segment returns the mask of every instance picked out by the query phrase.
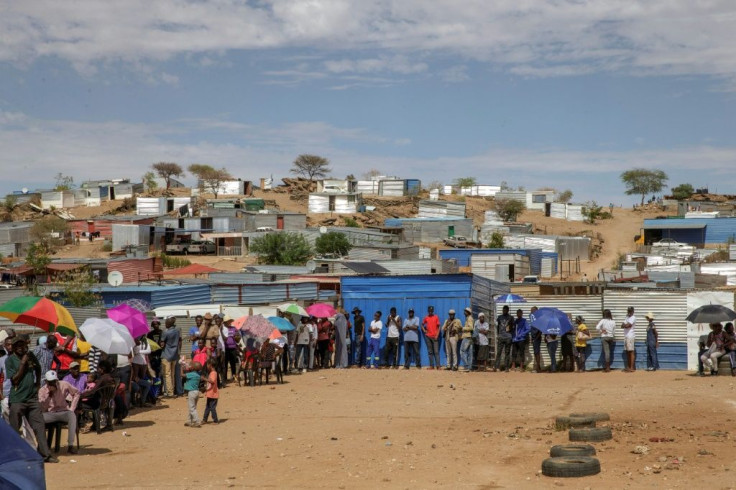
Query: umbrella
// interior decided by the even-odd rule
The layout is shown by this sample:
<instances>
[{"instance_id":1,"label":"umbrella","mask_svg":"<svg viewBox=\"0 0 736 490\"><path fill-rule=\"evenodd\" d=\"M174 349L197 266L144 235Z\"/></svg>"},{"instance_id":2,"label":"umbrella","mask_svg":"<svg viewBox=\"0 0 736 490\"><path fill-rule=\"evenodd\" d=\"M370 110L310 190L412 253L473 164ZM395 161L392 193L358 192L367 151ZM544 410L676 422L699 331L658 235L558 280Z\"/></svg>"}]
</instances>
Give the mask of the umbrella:
<instances>
[{"instance_id":1,"label":"umbrella","mask_svg":"<svg viewBox=\"0 0 736 490\"><path fill-rule=\"evenodd\" d=\"M140 311L145 312L153 310L153 305L149 302L142 299L136 298L131 298L122 302L121 304L125 304L130 306Z\"/></svg>"},{"instance_id":2,"label":"umbrella","mask_svg":"<svg viewBox=\"0 0 736 490\"><path fill-rule=\"evenodd\" d=\"M125 326L129 331L132 337L135 338L146 335L150 330L145 313L127 304L121 304L111 309L107 310L108 317L116 322Z\"/></svg>"},{"instance_id":3,"label":"umbrella","mask_svg":"<svg viewBox=\"0 0 736 490\"><path fill-rule=\"evenodd\" d=\"M686 320L692 323L715 323L736 320L736 312L722 305L704 305L693 310L686 318Z\"/></svg>"},{"instance_id":4,"label":"umbrella","mask_svg":"<svg viewBox=\"0 0 736 490\"><path fill-rule=\"evenodd\" d=\"M280 317L267 317L267 320L273 324L280 332L285 332L295 330L295 328L293 324L284 318Z\"/></svg>"},{"instance_id":5,"label":"umbrella","mask_svg":"<svg viewBox=\"0 0 736 490\"><path fill-rule=\"evenodd\" d=\"M278 329L274 329L272 333L268 336L269 340L275 340L281 338L283 338L283 336L279 330Z\"/></svg>"},{"instance_id":6,"label":"umbrella","mask_svg":"<svg viewBox=\"0 0 736 490\"><path fill-rule=\"evenodd\" d=\"M531 325L540 331L544 334L557 335L561 335L573 329L572 325L566 313L556 308L547 307L543 307L538 309L535 313L530 314Z\"/></svg>"},{"instance_id":7,"label":"umbrella","mask_svg":"<svg viewBox=\"0 0 736 490\"><path fill-rule=\"evenodd\" d=\"M247 315L237 318L233 321L233 326L237 328L242 329L246 321L249 317Z\"/></svg>"},{"instance_id":8,"label":"umbrella","mask_svg":"<svg viewBox=\"0 0 736 490\"><path fill-rule=\"evenodd\" d=\"M277 307L277 309L284 313L296 314L304 317L308 317L309 313L302 307L297 304L293 303L286 303Z\"/></svg>"},{"instance_id":9,"label":"umbrella","mask_svg":"<svg viewBox=\"0 0 736 490\"><path fill-rule=\"evenodd\" d=\"M306 308L307 313L315 317L320 318L326 318L334 316L337 312L334 307L328 304L324 303L316 303Z\"/></svg>"},{"instance_id":10,"label":"umbrella","mask_svg":"<svg viewBox=\"0 0 736 490\"><path fill-rule=\"evenodd\" d=\"M88 343L108 354L112 354L125 355L129 354L135 345L135 341L128 330L127 327L108 318L88 318L79 328Z\"/></svg>"},{"instance_id":11,"label":"umbrella","mask_svg":"<svg viewBox=\"0 0 736 490\"><path fill-rule=\"evenodd\" d=\"M274 329L274 325L261 315L252 315L247 318L241 328L241 332L246 336L256 337L257 338L268 337Z\"/></svg>"},{"instance_id":12,"label":"umbrella","mask_svg":"<svg viewBox=\"0 0 736 490\"><path fill-rule=\"evenodd\" d=\"M0 306L0 316L7 318L14 323L19 323L29 325L43 330L48 332L59 331L65 334L77 335L78 331L75 323L71 315L67 309L58 303L44 297L32 296L22 296L13 299Z\"/></svg>"},{"instance_id":13,"label":"umbrella","mask_svg":"<svg viewBox=\"0 0 736 490\"><path fill-rule=\"evenodd\" d=\"M497 297L495 300L498 303L524 303L527 301L523 297L518 295L512 294L505 294Z\"/></svg>"},{"instance_id":14,"label":"umbrella","mask_svg":"<svg viewBox=\"0 0 736 490\"><path fill-rule=\"evenodd\" d=\"M0 488L7 489L46 489L43 457L25 441L4 420L0 419L0 438L3 442L0 446Z\"/></svg>"}]
</instances>

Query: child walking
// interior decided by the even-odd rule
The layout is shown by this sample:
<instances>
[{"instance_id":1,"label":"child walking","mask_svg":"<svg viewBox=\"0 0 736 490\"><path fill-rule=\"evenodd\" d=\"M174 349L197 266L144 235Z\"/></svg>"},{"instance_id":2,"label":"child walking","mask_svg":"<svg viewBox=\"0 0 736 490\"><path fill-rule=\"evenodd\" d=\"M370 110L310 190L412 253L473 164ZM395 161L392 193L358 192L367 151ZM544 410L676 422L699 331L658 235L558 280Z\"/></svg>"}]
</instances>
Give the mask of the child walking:
<instances>
[{"instance_id":1,"label":"child walking","mask_svg":"<svg viewBox=\"0 0 736 490\"><path fill-rule=\"evenodd\" d=\"M219 397L218 380L218 374L216 368L216 364L214 358L207 361L207 388L205 393L206 399L206 405L203 417L203 423L207 423L210 413L212 414L213 422L218 425L219 421L216 410Z\"/></svg>"},{"instance_id":2,"label":"child walking","mask_svg":"<svg viewBox=\"0 0 736 490\"><path fill-rule=\"evenodd\" d=\"M185 375L184 390L187 394L188 412L188 421L183 425L190 427L197 428L201 427L197 409L197 404L200 393L199 389L201 365L195 361L190 364Z\"/></svg>"}]
</instances>

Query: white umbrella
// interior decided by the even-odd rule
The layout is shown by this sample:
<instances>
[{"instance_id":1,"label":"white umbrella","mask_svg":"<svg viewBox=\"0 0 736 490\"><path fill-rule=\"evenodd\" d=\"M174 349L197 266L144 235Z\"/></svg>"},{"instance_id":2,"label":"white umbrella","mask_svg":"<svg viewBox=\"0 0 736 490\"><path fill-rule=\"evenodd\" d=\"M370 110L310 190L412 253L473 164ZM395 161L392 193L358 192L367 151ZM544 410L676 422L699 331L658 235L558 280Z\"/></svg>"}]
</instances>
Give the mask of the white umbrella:
<instances>
[{"instance_id":1,"label":"white umbrella","mask_svg":"<svg viewBox=\"0 0 736 490\"><path fill-rule=\"evenodd\" d=\"M79 328L80 332L84 335L86 341L106 353L111 354L128 355L136 344L127 327L108 318L88 318Z\"/></svg>"}]
</instances>

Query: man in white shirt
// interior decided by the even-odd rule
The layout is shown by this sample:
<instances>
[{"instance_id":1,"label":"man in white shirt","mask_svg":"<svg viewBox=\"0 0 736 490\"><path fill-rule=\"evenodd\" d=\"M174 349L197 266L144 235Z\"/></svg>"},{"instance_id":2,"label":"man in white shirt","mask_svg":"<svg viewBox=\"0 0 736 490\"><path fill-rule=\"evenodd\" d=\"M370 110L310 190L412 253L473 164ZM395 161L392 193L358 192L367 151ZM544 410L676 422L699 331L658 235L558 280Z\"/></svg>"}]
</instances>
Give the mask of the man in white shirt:
<instances>
[{"instance_id":1,"label":"man in white shirt","mask_svg":"<svg viewBox=\"0 0 736 490\"><path fill-rule=\"evenodd\" d=\"M380 361L380 344L381 332L383 327L383 323L381 320L382 312L378 311L374 314L374 319L371 323L369 329L370 337L368 345L366 361L366 368L378 368Z\"/></svg>"},{"instance_id":2,"label":"man in white shirt","mask_svg":"<svg viewBox=\"0 0 736 490\"><path fill-rule=\"evenodd\" d=\"M627 356L627 365L623 372L633 372L636 370L635 365L635 332L636 318L634 314L634 307L630 306L627 310L627 317L622 325L624 331L625 349Z\"/></svg>"},{"instance_id":3,"label":"man in white shirt","mask_svg":"<svg viewBox=\"0 0 736 490\"><path fill-rule=\"evenodd\" d=\"M398 370L399 364L400 338L400 330L402 327L402 318L397 313L395 307L391 307L389 315L387 319L387 335L385 349L386 360L385 365Z\"/></svg>"},{"instance_id":4,"label":"man in white shirt","mask_svg":"<svg viewBox=\"0 0 736 490\"><path fill-rule=\"evenodd\" d=\"M488 336L490 331L490 326L486 319L485 313L481 312L478 316L478 320L476 320L474 328L476 332L474 332L478 342L478 347L477 366L479 371L485 371L489 356L490 349Z\"/></svg>"}]
</instances>

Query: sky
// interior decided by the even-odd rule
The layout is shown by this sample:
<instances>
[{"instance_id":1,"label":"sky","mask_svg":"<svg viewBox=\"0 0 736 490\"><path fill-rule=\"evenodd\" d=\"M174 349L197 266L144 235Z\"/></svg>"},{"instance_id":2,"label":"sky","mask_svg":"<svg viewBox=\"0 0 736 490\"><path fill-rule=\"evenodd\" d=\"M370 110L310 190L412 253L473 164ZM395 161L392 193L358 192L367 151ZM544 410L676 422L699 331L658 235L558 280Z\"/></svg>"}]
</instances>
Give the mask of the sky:
<instances>
[{"instance_id":1,"label":"sky","mask_svg":"<svg viewBox=\"0 0 736 490\"><path fill-rule=\"evenodd\" d=\"M574 201L631 205L640 198L627 196L619 174L634 167L665 170L671 188L684 182L716 192L736 194L736 4L731 0L588 1L584 0L222 0L30 1L0 0L0 192L54 187L56 174L71 176L76 184L92 179L129 178L138 182L154 162L200 163L226 169L243 180L289 176L290 165L300 153L318 154L329 159L334 177L361 176L373 168L388 175L449 184L459 177L475 177L478 184L571 189ZM194 184L189 174L182 181Z\"/></svg>"}]
</instances>

